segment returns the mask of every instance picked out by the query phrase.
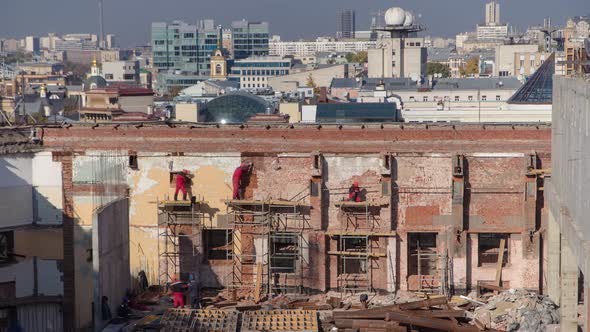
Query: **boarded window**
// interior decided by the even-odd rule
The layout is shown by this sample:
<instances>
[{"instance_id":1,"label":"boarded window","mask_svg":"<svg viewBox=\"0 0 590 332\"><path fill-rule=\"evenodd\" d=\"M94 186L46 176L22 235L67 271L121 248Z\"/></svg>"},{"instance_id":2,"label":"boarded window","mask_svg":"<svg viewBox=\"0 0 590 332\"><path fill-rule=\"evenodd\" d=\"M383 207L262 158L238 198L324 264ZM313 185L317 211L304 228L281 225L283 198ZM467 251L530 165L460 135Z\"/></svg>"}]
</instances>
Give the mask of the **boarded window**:
<instances>
[{"instance_id":1,"label":"boarded window","mask_svg":"<svg viewBox=\"0 0 590 332\"><path fill-rule=\"evenodd\" d=\"M271 273L295 273L297 269L297 263L300 256L300 238L298 234L294 233L276 233L271 236Z\"/></svg>"},{"instance_id":2,"label":"boarded window","mask_svg":"<svg viewBox=\"0 0 590 332\"><path fill-rule=\"evenodd\" d=\"M478 236L478 266L492 265L496 265L498 261L499 256L500 244L501 239L505 239L504 254L503 259L502 266L504 266L508 263L509 255L509 251L508 244L509 234L493 233L479 233Z\"/></svg>"},{"instance_id":3,"label":"boarded window","mask_svg":"<svg viewBox=\"0 0 590 332\"><path fill-rule=\"evenodd\" d=\"M211 229L203 231L204 239L204 247L206 251L206 256L208 260L228 260L232 258L232 231L224 229Z\"/></svg>"}]
</instances>

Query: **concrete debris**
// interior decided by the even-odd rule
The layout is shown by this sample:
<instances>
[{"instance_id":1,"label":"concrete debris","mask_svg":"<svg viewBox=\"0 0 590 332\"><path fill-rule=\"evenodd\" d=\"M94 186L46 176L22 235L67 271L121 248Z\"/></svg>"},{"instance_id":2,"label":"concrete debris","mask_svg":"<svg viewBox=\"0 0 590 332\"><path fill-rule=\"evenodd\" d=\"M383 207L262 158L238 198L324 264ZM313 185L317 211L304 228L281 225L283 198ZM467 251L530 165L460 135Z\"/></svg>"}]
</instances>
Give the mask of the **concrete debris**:
<instances>
[{"instance_id":1,"label":"concrete debris","mask_svg":"<svg viewBox=\"0 0 590 332\"><path fill-rule=\"evenodd\" d=\"M557 305L547 297L522 289L511 289L491 297L487 300L486 304L475 309L474 318L488 327L501 330L509 331L537 332L546 331L548 325L559 324L559 313Z\"/></svg>"}]
</instances>

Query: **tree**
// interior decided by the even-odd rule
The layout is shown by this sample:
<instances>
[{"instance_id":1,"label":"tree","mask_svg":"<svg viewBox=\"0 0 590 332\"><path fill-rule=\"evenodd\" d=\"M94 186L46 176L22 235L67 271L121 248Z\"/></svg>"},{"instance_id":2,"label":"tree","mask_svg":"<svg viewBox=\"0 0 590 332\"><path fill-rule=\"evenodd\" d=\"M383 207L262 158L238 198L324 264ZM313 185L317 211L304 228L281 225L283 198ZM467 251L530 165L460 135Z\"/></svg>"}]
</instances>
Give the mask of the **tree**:
<instances>
[{"instance_id":1,"label":"tree","mask_svg":"<svg viewBox=\"0 0 590 332\"><path fill-rule=\"evenodd\" d=\"M26 53L22 51L18 51L16 52L7 54L4 58L4 62L7 64L13 64L26 62L31 61L33 57L32 53Z\"/></svg>"},{"instance_id":2,"label":"tree","mask_svg":"<svg viewBox=\"0 0 590 332\"><path fill-rule=\"evenodd\" d=\"M75 85L79 85L85 80L86 76L90 71L90 65L85 64L81 64L68 61L64 62L64 72L68 77L69 84Z\"/></svg>"},{"instance_id":3,"label":"tree","mask_svg":"<svg viewBox=\"0 0 590 332\"><path fill-rule=\"evenodd\" d=\"M474 75L479 73L479 57L475 56L467 60L466 64L460 68L460 72L461 76L465 76Z\"/></svg>"},{"instance_id":4,"label":"tree","mask_svg":"<svg viewBox=\"0 0 590 332\"><path fill-rule=\"evenodd\" d=\"M179 94L183 89L183 87L179 86L173 86L168 89L168 95L171 97L177 97Z\"/></svg>"},{"instance_id":5,"label":"tree","mask_svg":"<svg viewBox=\"0 0 590 332\"><path fill-rule=\"evenodd\" d=\"M318 87L313 78L312 74L310 73L307 78L306 86L309 87L313 88L314 95L319 95L320 91L319 87Z\"/></svg>"},{"instance_id":6,"label":"tree","mask_svg":"<svg viewBox=\"0 0 590 332\"><path fill-rule=\"evenodd\" d=\"M443 78L447 78L451 76L450 66L443 64L434 62L430 62L428 63L427 64L427 74L430 75L441 74Z\"/></svg>"},{"instance_id":7,"label":"tree","mask_svg":"<svg viewBox=\"0 0 590 332\"><path fill-rule=\"evenodd\" d=\"M347 62L352 63L364 63L368 62L368 53L365 51L359 51L361 52L353 53L347 53L345 57L346 57Z\"/></svg>"}]
</instances>

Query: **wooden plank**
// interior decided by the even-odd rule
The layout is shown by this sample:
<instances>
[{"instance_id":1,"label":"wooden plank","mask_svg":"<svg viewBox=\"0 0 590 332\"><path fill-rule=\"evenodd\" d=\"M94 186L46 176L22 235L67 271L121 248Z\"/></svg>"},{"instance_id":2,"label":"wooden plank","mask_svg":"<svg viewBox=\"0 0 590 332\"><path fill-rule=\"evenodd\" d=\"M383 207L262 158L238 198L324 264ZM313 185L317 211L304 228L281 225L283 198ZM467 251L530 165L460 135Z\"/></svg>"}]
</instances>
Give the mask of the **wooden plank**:
<instances>
[{"instance_id":1,"label":"wooden plank","mask_svg":"<svg viewBox=\"0 0 590 332\"><path fill-rule=\"evenodd\" d=\"M410 311L400 312L393 311L389 313L388 312L386 320L390 320L397 321L404 324L423 327L438 330L460 332L476 332L480 330L475 326L457 326L451 321L437 318L419 317L421 316L412 315Z\"/></svg>"},{"instance_id":2,"label":"wooden plank","mask_svg":"<svg viewBox=\"0 0 590 332\"><path fill-rule=\"evenodd\" d=\"M373 257L386 257L386 253L375 253L357 252L337 251L329 251L328 254L331 255L351 256Z\"/></svg>"},{"instance_id":3,"label":"wooden plank","mask_svg":"<svg viewBox=\"0 0 590 332\"><path fill-rule=\"evenodd\" d=\"M480 283L476 286L483 289L487 289L495 291L504 291L508 290L508 289L504 287L498 286L488 283Z\"/></svg>"},{"instance_id":4,"label":"wooden plank","mask_svg":"<svg viewBox=\"0 0 590 332\"><path fill-rule=\"evenodd\" d=\"M333 236L360 236L379 237L394 237L398 234L395 232L354 232L338 231L334 231L332 232L326 232L326 235Z\"/></svg>"},{"instance_id":5,"label":"wooden plank","mask_svg":"<svg viewBox=\"0 0 590 332\"><path fill-rule=\"evenodd\" d=\"M261 299L260 297L261 295L262 274L262 265L259 261L256 265L257 270L255 288L254 301L255 303L259 303Z\"/></svg>"},{"instance_id":6,"label":"wooden plank","mask_svg":"<svg viewBox=\"0 0 590 332\"><path fill-rule=\"evenodd\" d=\"M434 306L437 305L443 305L448 303L448 299L446 297L442 296L440 297L436 297L429 299L399 304L399 308L402 310L408 310L417 309Z\"/></svg>"},{"instance_id":7,"label":"wooden plank","mask_svg":"<svg viewBox=\"0 0 590 332\"><path fill-rule=\"evenodd\" d=\"M497 265L495 282L495 286L501 286L501 281L502 267L504 254L505 246L505 240L503 237L500 241L500 243L499 252Z\"/></svg>"}]
</instances>

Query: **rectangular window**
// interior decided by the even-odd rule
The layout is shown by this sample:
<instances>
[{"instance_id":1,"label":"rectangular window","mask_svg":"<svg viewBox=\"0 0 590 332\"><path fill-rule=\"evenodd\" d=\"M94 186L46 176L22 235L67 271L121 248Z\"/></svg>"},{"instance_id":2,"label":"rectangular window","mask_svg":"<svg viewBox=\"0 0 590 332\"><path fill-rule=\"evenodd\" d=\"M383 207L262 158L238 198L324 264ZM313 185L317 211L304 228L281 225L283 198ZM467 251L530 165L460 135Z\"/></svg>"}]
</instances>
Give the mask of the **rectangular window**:
<instances>
[{"instance_id":1,"label":"rectangular window","mask_svg":"<svg viewBox=\"0 0 590 332\"><path fill-rule=\"evenodd\" d=\"M352 256L342 255L340 258L339 274L362 274L367 273L367 258L362 256ZM343 252L358 253L368 253L368 241L366 237L350 236L342 236L339 240L339 251Z\"/></svg>"},{"instance_id":2,"label":"rectangular window","mask_svg":"<svg viewBox=\"0 0 590 332\"><path fill-rule=\"evenodd\" d=\"M502 264L503 267L508 263L509 259L509 250L508 245L509 241L509 234L497 233L479 233L478 236L478 266L496 265L499 259L500 245L501 240L505 239L504 254Z\"/></svg>"},{"instance_id":3,"label":"rectangular window","mask_svg":"<svg viewBox=\"0 0 590 332\"><path fill-rule=\"evenodd\" d=\"M109 80L113 80L114 78L113 74L105 74L105 79Z\"/></svg>"},{"instance_id":4,"label":"rectangular window","mask_svg":"<svg viewBox=\"0 0 590 332\"><path fill-rule=\"evenodd\" d=\"M427 102L428 100L428 96L423 96L423 102Z\"/></svg>"},{"instance_id":5,"label":"rectangular window","mask_svg":"<svg viewBox=\"0 0 590 332\"><path fill-rule=\"evenodd\" d=\"M300 256L300 238L298 234L294 233L276 233L271 236L271 273L295 273L297 270L297 263Z\"/></svg>"},{"instance_id":6,"label":"rectangular window","mask_svg":"<svg viewBox=\"0 0 590 332\"><path fill-rule=\"evenodd\" d=\"M473 101L473 96L468 96L468 101Z\"/></svg>"},{"instance_id":7,"label":"rectangular window","mask_svg":"<svg viewBox=\"0 0 590 332\"><path fill-rule=\"evenodd\" d=\"M431 275L436 273L437 269L437 247L436 243L437 233L408 233L408 275Z\"/></svg>"},{"instance_id":8,"label":"rectangular window","mask_svg":"<svg viewBox=\"0 0 590 332\"><path fill-rule=\"evenodd\" d=\"M233 244L232 237L232 231L224 229L207 229L203 231L204 243L204 247L206 251L206 256L208 260L228 260L232 258L232 249Z\"/></svg>"},{"instance_id":9,"label":"rectangular window","mask_svg":"<svg viewBox=\"0 0 590 332\"><path fill-rule=\"evenodd\" d=\"M456 102L460 101L460 97L459 96L455 96L454 99Z\"/></svg>"},{"instance_id":10,"label":"rectangular window","mask_svg":"<svg viewBox=\"0 0 590 332\"><path fill-rule=\"evenodd\" d=\"M485 95L481 97L482 102L483 101L486 101L487 99L487 95L486 97Z\"/></svg>"},{"instance_id":11,"label":"rectangular window","mask_svg":"<svg viewBox=\"0 0 590 332\"><path fill-rule=\"evenodd\" d=\"M414 96L410 96L409 99L412 103L413 102L415 101L415 97Z\"/></svg>"},{"instance_id":12,"label":"rectangular window","mask_svg":"<svg viewBox=\"0 0 590 332\"><path fill-rule=\"evenodd\" d=\"M500 95L496 95L496 101L500 101L501 100L501 96Z\"/></svg>"},{"instance_id":13,"label":"rectangular window","mask_svg":"<svg viewBox=\"0 0 590 332\"><path fill-rule=\"evenodd\" d=\"M7 232L0 232L0 264L12 262L14 259L13 253L14 253L14 231L9 231Z\"/></svg>"}]
</instances>

